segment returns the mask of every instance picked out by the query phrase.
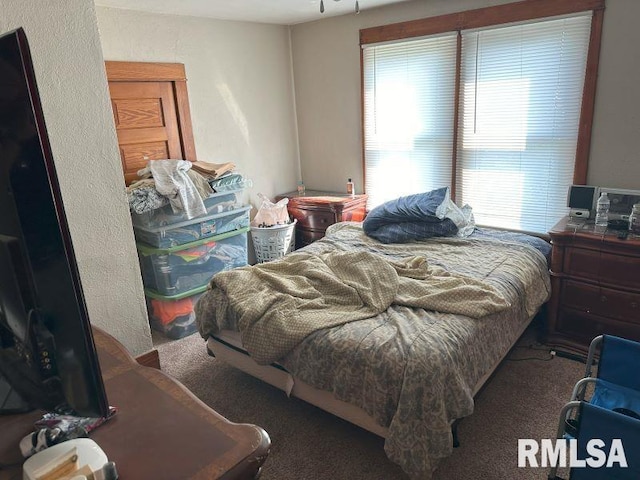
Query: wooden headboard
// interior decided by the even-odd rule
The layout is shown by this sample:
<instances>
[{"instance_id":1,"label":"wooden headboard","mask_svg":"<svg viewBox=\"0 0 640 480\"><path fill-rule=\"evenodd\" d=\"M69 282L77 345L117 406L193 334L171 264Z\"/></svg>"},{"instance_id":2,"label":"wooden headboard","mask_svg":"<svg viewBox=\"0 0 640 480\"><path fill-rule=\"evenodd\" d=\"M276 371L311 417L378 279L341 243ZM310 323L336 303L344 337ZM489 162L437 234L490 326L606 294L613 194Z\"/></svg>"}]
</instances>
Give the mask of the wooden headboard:
<instances>
[{"instance_id":1,"label":"wooden headboard","mask_svg":"<svg viewBox=\"0 0 640 480\"><path fill-rule=\"evenodd\" d=\"M145 166L149 160L170 158L196 161L196 155L191 120L184 65L175 63L124 62L118 61L106 61L105 63L114 119L125 178L127 185L137 179L136 172Z\"/></svg>"}]
</instances>

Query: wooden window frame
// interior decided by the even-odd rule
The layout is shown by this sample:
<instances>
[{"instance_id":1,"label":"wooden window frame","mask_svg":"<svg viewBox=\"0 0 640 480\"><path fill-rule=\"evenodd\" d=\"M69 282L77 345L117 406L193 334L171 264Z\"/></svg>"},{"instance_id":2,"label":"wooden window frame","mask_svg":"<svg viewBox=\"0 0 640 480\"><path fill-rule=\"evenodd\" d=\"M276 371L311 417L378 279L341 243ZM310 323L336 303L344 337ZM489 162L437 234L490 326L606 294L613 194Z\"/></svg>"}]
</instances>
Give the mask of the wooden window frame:
<instances>
[{"instance_id":1,"label":"wooden window frame","mask_svg":"<svg viewBox=\"0 0 640 480\"><path fill-rule=\"evenodd\" d=\"M182 151L185 160L193 161L197 160L191 119L184 64L174 63L105 61L105 66L108 82L171 82L176 106L177 120Z\"/></svg>"},{"instance_id":2,"label":"wooden window frame","mask_svg":"<svg viewBox=\"0 0 640 480\"><path fill-rule=\"evenodd\" d=\"M457 48L454 129L453 137L454 141L452 168L453 173L451 190L452 198L456 199L456 141L458 137L458 120L461 47L460 32L467 29L480 28L589 11L593 11L579 124L573 180L574 185L587 184L587 177L600 51L605 0L525 0L518 2L380 26L360 30L360 46L375 43L400 40L457 31L459 35ZM363 52L361 47L360 51L362 155L363 176L366 176L364 120L364 83Z\"/></svg>"}]
</instances>

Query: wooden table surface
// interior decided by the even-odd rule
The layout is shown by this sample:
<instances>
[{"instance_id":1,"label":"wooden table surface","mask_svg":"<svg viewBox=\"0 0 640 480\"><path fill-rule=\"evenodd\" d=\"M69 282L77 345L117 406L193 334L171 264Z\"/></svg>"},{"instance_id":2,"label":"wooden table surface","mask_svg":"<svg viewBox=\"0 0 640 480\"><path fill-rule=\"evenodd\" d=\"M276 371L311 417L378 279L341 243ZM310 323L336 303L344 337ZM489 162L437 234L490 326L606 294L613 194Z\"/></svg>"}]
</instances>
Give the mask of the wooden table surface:
<instances>
[{"instance_id":1,"label":"wooden table surface","mask_svg":"<svg viewBox=\"0 0 640 480\"><path fill-rule=\"evenodd\" d=\"M110 460L115 462L121 480L202 479L236 479L255 478L267 456L270 446L269 435L256 425L232 423L203 403L181 384L159 370L138 365L122 345L106 333L94 327L94 337L109 403L118 408L118 413L91 433L90 437L98 443ZM33 422L39 418L42 412L34 412L23 415L0 416L0 464L12 463L20 460L18 441L33 429ZM0 470L0 480L21 479L21 467Z\"/></svg>"}]
</instances>

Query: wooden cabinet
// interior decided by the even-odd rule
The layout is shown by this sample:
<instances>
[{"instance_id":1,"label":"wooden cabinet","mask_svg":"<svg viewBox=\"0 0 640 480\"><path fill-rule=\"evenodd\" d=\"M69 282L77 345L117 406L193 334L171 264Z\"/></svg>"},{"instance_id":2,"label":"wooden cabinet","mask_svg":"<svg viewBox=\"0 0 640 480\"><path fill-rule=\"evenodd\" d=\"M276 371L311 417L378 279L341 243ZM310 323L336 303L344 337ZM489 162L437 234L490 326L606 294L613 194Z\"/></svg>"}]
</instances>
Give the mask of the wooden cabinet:
<instances>
[{"instance_id":1,"label":"wooden cabinet","mask_svg":"<svg viewBox=\"0 0 640 480\"><path fill-rule=\"evenodd\" d=\"M629 235L627 239L618 239L616 231L608 230L604 232L596 231L593 224L577 221L573 223L565 217L549 232L553 246L551 265L552 296L549 304L546 342L550 345L576 353L585 354L592 339L599 334L610 334L640 341L640 237Z\"/></svg>"},{"instance_id":2,"label":"wooden cabinet","mask_svg":"<svg viewBox=\"0 0 640 480\"><path fill-rule=\"evenodd\" d=\"M276 199L289 198L288 210L290 215L298 221L296 228L296 248L301 248L324 236L327 228L332 224L343 221L363 221L366 215L366 207L367 195L363 194L352 196L338 193L314 191L306 191L304 195L300 195L296 192L287 193L277 196Z\"/></svg>"}]
</instances>

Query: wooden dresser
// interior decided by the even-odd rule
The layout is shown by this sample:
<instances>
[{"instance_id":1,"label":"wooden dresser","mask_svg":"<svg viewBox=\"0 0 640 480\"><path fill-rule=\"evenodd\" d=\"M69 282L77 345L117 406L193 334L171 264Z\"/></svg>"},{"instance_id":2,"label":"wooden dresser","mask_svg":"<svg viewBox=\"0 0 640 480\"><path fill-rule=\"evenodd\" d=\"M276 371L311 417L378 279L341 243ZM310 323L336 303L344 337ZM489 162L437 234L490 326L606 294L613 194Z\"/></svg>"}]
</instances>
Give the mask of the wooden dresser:
<instances>
[{"instance_id":1,"label":"wooden dresser","mask_svg":"<svg viewBox=\"0 0 640 480\"><path fill-rule=\"evenodd\" d=\"M610 334L640 341L640 237L631 235L624 239L617 238L617 232L612 230L596 231L592 223L564 218L549 232L553 246L551 265L552 296L549 304L546 342L552 346L580 354L585 354L592 339L599 334Z\"/></svg>"},{"instance_id":2,"label":"wooden dresser","mask_svg":"<svg viewBox=\"0 0 640 480\"><path fill-rule=\"evenodd\" d=\"M301 248L323 237L327 228L332 224L343 221L363 221L366 215L366 208L367 194L361 194L352 196L345 194L307 190L304 195L300 195L296 192L287 193L279 195L275 199L289 198L288 210L290 215L298 221L296 228L296 248Z\"/></svg>"}]
</instances>

